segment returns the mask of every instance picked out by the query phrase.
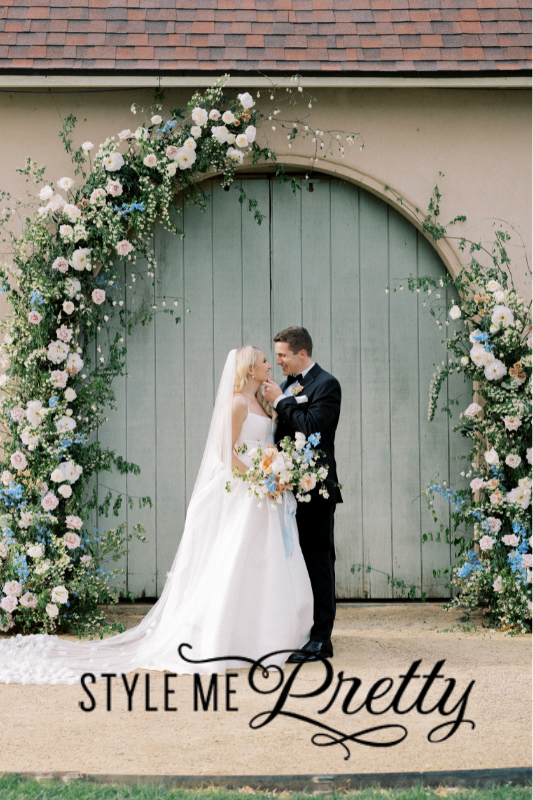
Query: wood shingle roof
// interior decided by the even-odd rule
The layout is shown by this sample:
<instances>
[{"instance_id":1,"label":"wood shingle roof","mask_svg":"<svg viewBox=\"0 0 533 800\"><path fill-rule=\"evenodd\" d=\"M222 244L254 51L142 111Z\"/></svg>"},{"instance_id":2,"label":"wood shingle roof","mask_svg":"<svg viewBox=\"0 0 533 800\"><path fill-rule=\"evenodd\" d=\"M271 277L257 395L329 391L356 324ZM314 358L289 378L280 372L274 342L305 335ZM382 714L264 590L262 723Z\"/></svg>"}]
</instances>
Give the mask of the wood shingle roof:
<instances>
[{"instance_id":1,"label":"wood shingle roof","mask_svg":"<svg viewBox=\"0 0 533 800\"><path fill-rule=\"evenodd\" d=\"M385 73L518 71L531 69L531 0L2 0L0 12L0 70L53 70L238 71L255 70L297 72Z\"/></svg>"}]
</instances>

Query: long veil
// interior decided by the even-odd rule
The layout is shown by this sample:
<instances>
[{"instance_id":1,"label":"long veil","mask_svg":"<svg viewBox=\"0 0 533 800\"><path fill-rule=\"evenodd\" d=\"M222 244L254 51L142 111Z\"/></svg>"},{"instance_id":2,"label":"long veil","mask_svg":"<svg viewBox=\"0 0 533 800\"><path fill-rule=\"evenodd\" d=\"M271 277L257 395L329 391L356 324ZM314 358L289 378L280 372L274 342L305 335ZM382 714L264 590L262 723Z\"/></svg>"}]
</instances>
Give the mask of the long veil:
<instances>
[{"instance_id":1,"label":"long veil","mask_svg":"<svg viewBox=\"0 0 533 800\"><path fill-rule=\"evenodd\" d=\"M237 351L233 349L228 355L219 386L205 449L187 512L183 535L161 596L139 625L123 633L101 640L86 642L61 640L55 635L21 635L0 641L0 683L50 684L77 683L83 673L91 673L99 680L102 672L126 673L136 669L166 669L179 673L211 673L214 665L193 665L181 659L177 653L177 645L193 638L199 646L196 654L192 650L191 657L202 657L202 628L190 620L199 620L198 609L204 599L196 589L201 574L205 580L205 569L216 569L217 535L223 529L228 509L226 483L231 477L232 430L231 425L232 403ZM216 657L217 653L203 653L203 657ZM214 667L223 671L225 664Z\"/></svg>"}]
</instances>

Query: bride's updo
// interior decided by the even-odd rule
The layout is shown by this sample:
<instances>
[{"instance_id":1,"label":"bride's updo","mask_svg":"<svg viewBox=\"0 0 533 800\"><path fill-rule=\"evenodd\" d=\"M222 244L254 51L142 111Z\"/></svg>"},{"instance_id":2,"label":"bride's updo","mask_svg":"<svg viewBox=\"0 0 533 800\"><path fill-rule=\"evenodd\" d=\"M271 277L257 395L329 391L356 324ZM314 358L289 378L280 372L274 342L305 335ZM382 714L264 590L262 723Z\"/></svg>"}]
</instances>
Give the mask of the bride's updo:
<instances>
[{"instance_id":1,"label":"bride's updo","mask_svg":"<svg viewBox=\"0 0 533 800\"><path fill-rule=\"evenodd\" d=\"M248 380L249 368L254 368L261 351L257 348L248 344L238 349L236 355L236 365L234 387L234 393L238 393L242 391L247 384ZM257 400L268 416L274 418L277 416L272 404L267 401L264 394L264 387L261 385L256 393Z\"/></svg>"}]
</instances>

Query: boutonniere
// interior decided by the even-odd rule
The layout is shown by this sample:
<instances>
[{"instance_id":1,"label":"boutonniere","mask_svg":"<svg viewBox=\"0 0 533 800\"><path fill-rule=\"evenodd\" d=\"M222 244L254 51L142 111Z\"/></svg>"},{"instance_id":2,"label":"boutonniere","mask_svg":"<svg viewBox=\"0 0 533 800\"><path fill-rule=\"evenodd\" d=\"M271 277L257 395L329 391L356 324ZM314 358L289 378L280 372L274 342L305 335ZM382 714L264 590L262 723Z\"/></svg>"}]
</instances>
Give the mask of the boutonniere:
<instances>
[{"instance_id":1,"label":"boutonniere","mask_svg":"<svg viewBox=\"0 0 533 800\"><path fill-rule=\"evenodd\" d=\"M304 387L298 383L294 383L290 388L290 393L293 397L294 396L298 395L302 391Z\"/></svg>"}]
</instances>

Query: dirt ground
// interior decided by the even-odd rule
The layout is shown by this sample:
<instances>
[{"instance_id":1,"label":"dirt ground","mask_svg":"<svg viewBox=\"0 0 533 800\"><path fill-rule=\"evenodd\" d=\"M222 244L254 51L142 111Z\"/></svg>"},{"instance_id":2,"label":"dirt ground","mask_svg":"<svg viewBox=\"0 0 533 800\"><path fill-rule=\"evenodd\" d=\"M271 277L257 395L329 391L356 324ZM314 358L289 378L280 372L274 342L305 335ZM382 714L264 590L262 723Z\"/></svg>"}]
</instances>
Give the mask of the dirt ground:
<instances>
[{"instance_id":1,"label":"dirt ground","mask_svg":"<svg viewBox=\"0 0 533 800\"><path fill-rule=\"evenodd\" d=\"M127 697L120 677L112 679L112 710L106 711L106 684L102 681L90 686L97 705L91 713L82 711L78 701L89 701L81 686L40 686L0 685L0 771L65 771L106 774L181 775L242 775L329 774L476 769L531 765L531 636L512 637L480 627L485 616L474 617L475 626L461 624L462 610L444 611L441 603L372 605L339 604L333 638L333 681L326 687L326 671L322 663L285 667L283 687L299 669L284 705L281 701L283 689L274 676L256 679L257 693L248 684L248 670L240 670L231 683L230 705L239 711L226 711L225 679L218 678L218 710L194 710L194 676L169 677L169 704L179 711L164 711L164 673L150 672L150 702L158 711L145 711L145 671L140 671L131 713L127 709ZM465 721L444 741L428 742L428 733L438 726L457 719L463 706ZM147 605L123 606L118 612L128 627L137 624ZM386 711L411 664L421 661L398 704ZM279 714L259 728L276 705L297 717ZM425 680L439 661L444 661L432 686ZM376 688L374 701L367 697L371 686L378 680L388 678ZM451 725L433 734L438 739L451 731ZM453 689L447 700L437 707L447 687ZM414 705L424 685L428 695ZM203 676L202 683L207 690L209 676ZM252 728L249 721L263 712ZM471 681L472 686L465 703L464 695ZM399 744L382 746L403 737ZM320 729L316 723L327 726L331 731Z\"/></svg>"}]
</instances>

